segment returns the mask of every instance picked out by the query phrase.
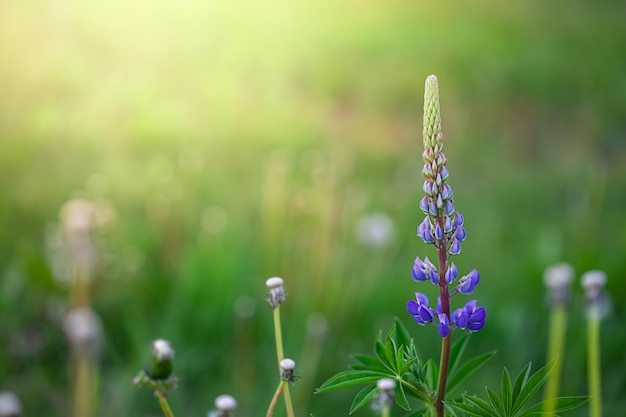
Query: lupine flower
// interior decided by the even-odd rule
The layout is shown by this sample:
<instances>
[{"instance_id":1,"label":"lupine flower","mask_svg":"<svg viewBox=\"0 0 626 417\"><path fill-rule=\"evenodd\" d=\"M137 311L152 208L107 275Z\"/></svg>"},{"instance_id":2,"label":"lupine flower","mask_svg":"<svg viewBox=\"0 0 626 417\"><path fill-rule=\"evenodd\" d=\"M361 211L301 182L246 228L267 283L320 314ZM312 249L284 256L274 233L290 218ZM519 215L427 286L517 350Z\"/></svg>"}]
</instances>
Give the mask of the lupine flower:
<instances>
[{"instance_id":1,"label":"lupine flower","mask_svg":"<svg viewBox=\"0 0 626 417\"><path fill-rule=\"evenodd\" d=\"M466 294L471 294L476 286L480 281L480 274L474 269L467 275L462 277L459 281L457 288L459 293Z\"/></svg>"},{"instance_id":2,"label":"lupine flower","mask_svg":"<svg viewBox=\"0 0 626 417\"><path fill-rule=\"evenodd\" d=\"M415 281L424 281L430 279L433 284L439 284L439 278L437 269L426 256L423 262L418 256L414 263L412 272L412 276Z\"/></svg>"},{"instance_id":3,"label":"lupine flower","mask_svg":"<svg viewBox=\"0 0 626 417\"><path fill-rule=\"evenodd\" d=\"M439 326L438 330L441 337L444 338L449 335L450 329L450 322L447 315L442 313L438 315L439 322Z\"/></svg>"},{"instance_id":4,"label":"lupine flower","mask_svg":"<svg viewBox=\"0 0 626 417\"><path fill-rule=\"evenodd\" d=\"M465 306L454 311L451 316L451 321L455 324L457 328L470 330L472 332L480 330L485 325L486 313L484 307L476 307L477 301L473 300L465 304Z\"/></svg>"},{"instance_id":5,"label":"lupine flower","mask_svg":"<svg viewBox=\"0 0 626 417\"><path fill-rule=\"evenodd\" d=\"M428 304L428 300L427 296L421 293L417 292L415 294L417 301L413 300L409 300L406 307L408 312L413 316L415 320L418 324L423 325L427 324L431 322L435 316L435 312L430 308Z\"/></svg>"},{"instance_id":6,"label":"lupine flower","mask_svg":"<svg viewBox=\"0 0 626 417\"><path fill-rule=\"evenodd\" d=\"M475 268L460 278L456 286L450 292L447 287L458 279L459 273L455 264L450 261L450 256L461 253L461 243L467 238L463 215L457 211L454 203L452 187L448 184L449 172L446 166L447 159L443 151L443 143L437 78L432 74L426 80L424 97L423 140L424 149L422 156L424 164L422 170L424 180L422 187L424 194L419 203L420 209L425 216L417 228L417 234L426 244L434 244L438 252L438 267L427 258L416 257L411 273L412 278L419 282L430 280L433 284L441 286L440 294L450 298L456 294L471 294L480 281L480 275ZM486 314L484 307L477 307L475 299L450 315L449 303L450 299L444 300L445 311L440 297L435 310L429 306L427 296L416 292L416 300L409 300L406 306L407 310L419 325L431 324L437 316L439 334L443 337L447 337L453 327L477 331L484 326Z\"/></svg>"}]
</instances>

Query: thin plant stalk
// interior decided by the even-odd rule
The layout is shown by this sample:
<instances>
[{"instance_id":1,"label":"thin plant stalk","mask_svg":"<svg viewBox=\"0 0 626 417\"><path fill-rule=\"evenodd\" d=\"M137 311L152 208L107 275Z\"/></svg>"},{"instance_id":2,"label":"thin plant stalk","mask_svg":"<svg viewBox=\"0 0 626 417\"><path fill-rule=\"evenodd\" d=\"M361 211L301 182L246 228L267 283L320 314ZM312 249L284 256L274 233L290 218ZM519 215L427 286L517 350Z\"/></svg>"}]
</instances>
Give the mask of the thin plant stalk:
<instances>
[{"instance_id":1,"label":"thin plant stalk","mask_svg":"<svg viewBox=\"0 0 626 417\"><path fill-rule=\"evenodd\" d=\"M597 305L590 307L589 311L587 332L588 362L588 386L590 398L590 408L589 417L602 417L601 384L600 355L600 328L601 314Z\"/></svg>"},{"instance_id":2,"label":"thin plant stalk","mask_svg":"<svg viewBox=\"0 0 626 417\"><path fill-rule=\"evenodd\" d=\"M390 406L386 403L382 405L381 416L382 417L390 417Z\"/></svg>"},{"instance_id":3,"label":"thin plant stalk","mask_svg":"<svg viewBox=\"0 0 626 417\"><path fill-rule=\"evenodd\" d=\"M276 348L279 371L280 371L280 363L284 358L283 342L282 335L280 315L280 304L277 304L273 310L274 327L275 331ZM288 417L294 417L293 405L291 399L289 388L288 384L284 384L283 392L284 390L284 396L286 411Z\"/></svg>"},{"instance_id":4,"label":"thin plant stalk","mask_svg":"<svg viewBox=\"0 0 626 417\"><path fill-rule=\"evenodd\" d=\"M548 351L547 363L553 362L554 366L548 377L544 394L544 402L543 412L549 414L554 413L555 405L555 399L559 394L560 380L563 358L565 336L567 320L567 311L565 306L561 304L557 304L551 309L550 316L549 330Z\"/></svg>"},{"instance_id":5,"label":"thin plant stalk","mask_svg":"<svg viewBox=\"0 0 626 417\"><path fill-rule=\"evenodd\" d=\"M281 379L281 380L274 395L268 408L268 410L266 414L266 417L272 417L277 403L280 396L283 391L285 386L287 386L285 381Z\"/></svg>"},{"instance_id":6,"label":"thin plant stalk","mask_svg":"<svg viewBox=\"0 0 626 417\"><path fill-rule=\"evenodd\" d=\"M161 392L157 390L156 395L158 399L163 412L166 417L174 417L174 415L170 408L166 397Z\"/></svg>"},{"instance_id":7,"label":"thin plant stalk","mask_svg":"<svg viewBox=\"0 0 626 417\"><path fill-rule=\"evenodd\" d=\"M435 399L435 409L439 417L444 417L444 402L448 375L451 344L451 331L447 336L442 338L441 352L437 395ZM441 245L438 249L439 282L442 313L450 318L450 299L448 285L446 281L445 274L448 262L446 245ZM439 219L441 227L443 222Z\"/></svg>"}]
</instances>

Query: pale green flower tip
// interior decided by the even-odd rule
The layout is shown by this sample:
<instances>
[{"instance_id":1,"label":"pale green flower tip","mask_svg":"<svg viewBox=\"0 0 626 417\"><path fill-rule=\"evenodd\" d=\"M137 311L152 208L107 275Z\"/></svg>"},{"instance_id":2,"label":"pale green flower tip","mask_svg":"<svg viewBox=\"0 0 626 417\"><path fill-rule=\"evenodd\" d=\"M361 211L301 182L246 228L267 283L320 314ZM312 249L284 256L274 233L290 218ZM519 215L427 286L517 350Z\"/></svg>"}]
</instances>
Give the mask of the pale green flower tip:
<instances>
[{"instance_id":1,"label":"pale green flower tip","mask_svg":"<svg viewBox=\"0 0 626 417\"><path fill-rule=\"evenodd\" d=\"M390 391L394 390L396 385L395 381L389 378L382 378L377 381L377 386L378 390L383 391Z\"/></svg>"},{"instance_id":2,"label":"pale green flower tip","mask_svg":"<svg viewBox=\"0 0 626 417\"><path fill-rule=\"evenodd\" d=\"M215 400L215 405L218 410L227 412L235 409L237 405L235 398L229 395L219 395Z\"/></svg>"},{"instance_id":3,"label":"pale green flower tip","mask_svg":"<svg viewBox=\"0 0 626 417\"><path fill-rule=\"evenodd\" d=\"M0 417L19 417L22 413L22 405L18 397L13 393L8 391L0 392Z\"/></svg>"}]
</instances>

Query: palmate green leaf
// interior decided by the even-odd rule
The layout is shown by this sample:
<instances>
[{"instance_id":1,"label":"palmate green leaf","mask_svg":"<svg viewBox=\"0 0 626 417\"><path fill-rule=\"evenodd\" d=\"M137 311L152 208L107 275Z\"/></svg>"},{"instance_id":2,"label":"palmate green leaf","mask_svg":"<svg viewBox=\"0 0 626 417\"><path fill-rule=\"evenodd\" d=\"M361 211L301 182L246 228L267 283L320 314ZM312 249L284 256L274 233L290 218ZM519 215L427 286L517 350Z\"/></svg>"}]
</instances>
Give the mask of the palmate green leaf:
<instances>
[{"instance_id":1,"label":"palmate green leaf","mask_svg":"<svg viewBox=\"0 0 626 417\"><path fill-rule=\"evenodd\" d=\"M374 349L376 356L380 361L390 372L394 373L394 359L388 354L386 344L382 340L382 335L376 340Z\"/></svg>"},{"instance_id":2,"label":"palmate green leaf","mask_svg":"<svg viewBox=\"0 0 626 417\"><path fill-rule=\"evenodd\" d=\"M484 365L496 352L489 352L473 358L468 361L462 366L458 370L451 372L448 380L447 387L447 392L451 392L461 384L465 380Z\"/></svg>"},{"instance_id":3,"label":"palmate green leaf","mask_svg":"<svg viewBox=\"0 0 626 417\"><path fill-rule=\"evenodd\" d=\"M377 387L375 383L374 384L370 384L363 388L355 397L350 408L349 414L351 414L368 403L375 396L377 392Z\"/></svg>"},{"instance_id":4,"label":"palmate green leaf","mask_svg":"<svg viewBox=\"0 0 626 417\"><path fill-rule=\"evenodd\" d=\"M502 404L506 415L509 415L511 413L513 401L512 398L512 387L510 375L507 369L504 367L501 379L501 390Z\"/></svg>"},{"instance_id":5,"label":"palmate green leaf","mask_svg":"<svg viewBox=\"0 0 626 417\"><path fill-rule=\"evenodd\" d=\"M552 369L554 364L554 360L549 363L540 369L527 379L526 383L522 385L520 393L515 400L513 404L512 415L517 414L532 397L545 383L549 373Z\"/></svg>"},{"instance_id":6,"label":"palmate green leaf","mask_svg":"<svg viewBox=\"0 0 626 417\"><path fill-rule=\"evenodd\" d=\"M554 398L554 416L558 413L570 410L578 407L584 404L588 401L589 397L583 396L569 396L567 397L560 397ZM524 411L522 415L527 417L536 416L544 416L547 414L542 411L543 405L550 400L546 400L536 404L528 409Z\"/></svg>"},{"instance_id":7,"label":"palmate green leaf","mask_svg":"<svg viewBox=\"0 0 626 417\"><path fill-rule=\"evenodd\" d=\"M438 366L433 360L429 359L425 365L425 374L424 383L430 390L434 392L437 390L438 376L439 371L438 370Z\"/></svg>"},{"instance_id":8,"label":"palmate green leaf","mask_svg":"<svg viewBox=\"0 0 626 417\"><path fill-rule=\"evenodd\" d=\"M388 374L375 371L359 371L351 370L342 372L332 377L322 384L316 391L316 393L326 392L350 387L366 383L374 382L381 378L390 377L390 375Z\"/></svg>"},{"instance_id":9,"label":"palmate green leaf","mask_svg":"<svg viewBox=\"0 0 626 417\"><path fill-rule=\"evenodd\" d=\"M399 406L405 410L409 411L412 409L411 408L406 397L403 385L399 382L396 386L395 393L395 401Z\"/></svg>"}]
</instances>

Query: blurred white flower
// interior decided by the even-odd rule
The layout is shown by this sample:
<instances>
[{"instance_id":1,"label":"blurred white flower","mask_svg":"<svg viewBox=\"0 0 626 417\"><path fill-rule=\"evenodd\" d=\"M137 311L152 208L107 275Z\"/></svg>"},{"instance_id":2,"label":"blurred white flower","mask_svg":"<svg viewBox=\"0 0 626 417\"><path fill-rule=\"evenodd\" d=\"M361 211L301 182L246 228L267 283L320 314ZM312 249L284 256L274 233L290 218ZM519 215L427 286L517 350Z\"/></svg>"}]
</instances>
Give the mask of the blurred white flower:
<instances>
[{"instance_id":1,"label":"blurred white flower","mask_svg":"<svg viewBox=\"0 0 626 417\"><path fill-rule=\"evenodd\" d=\"M357 231L357 237L359 242L364 245L376 249L382 249L390 245L395 236L395 225L390 216L382 212L377 212L362 217L358 222Z\"/></svg>"}]
</instances>

